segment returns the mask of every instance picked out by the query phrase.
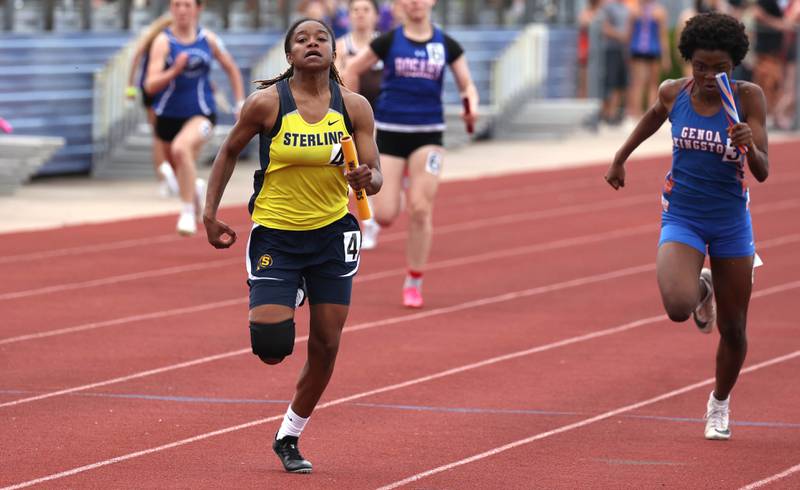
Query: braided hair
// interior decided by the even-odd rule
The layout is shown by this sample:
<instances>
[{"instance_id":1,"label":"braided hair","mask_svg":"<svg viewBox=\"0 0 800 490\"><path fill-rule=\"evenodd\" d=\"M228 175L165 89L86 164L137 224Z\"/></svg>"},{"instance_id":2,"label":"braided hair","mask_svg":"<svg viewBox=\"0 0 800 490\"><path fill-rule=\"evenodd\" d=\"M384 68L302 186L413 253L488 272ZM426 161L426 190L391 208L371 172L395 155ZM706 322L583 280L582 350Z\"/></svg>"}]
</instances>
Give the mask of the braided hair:
<instances>
[{"instance_id":1,"label":"braided hair","mask_svg":"<svg viewBox=\"0 0 800 490\"><path fill-rule=\"evenodd\" d=\"M334 56L336 52L335 36L331 28L324 22L316 19L308 18L301 18L291 25L285 37L284 44L284 50L287 55L291 50L291 44L296 28L301 24L307 21L319 22L326 30L330 37ZM253 82L259 84L256 89L264 89L276 83L281 80L288 79L294 75L294 68L291 64L288 69L279 75L271 79L257 80ZM329 68L330 78L340 85L343 85L340 75L333 62Z\"/></svg>"}]
</instances>

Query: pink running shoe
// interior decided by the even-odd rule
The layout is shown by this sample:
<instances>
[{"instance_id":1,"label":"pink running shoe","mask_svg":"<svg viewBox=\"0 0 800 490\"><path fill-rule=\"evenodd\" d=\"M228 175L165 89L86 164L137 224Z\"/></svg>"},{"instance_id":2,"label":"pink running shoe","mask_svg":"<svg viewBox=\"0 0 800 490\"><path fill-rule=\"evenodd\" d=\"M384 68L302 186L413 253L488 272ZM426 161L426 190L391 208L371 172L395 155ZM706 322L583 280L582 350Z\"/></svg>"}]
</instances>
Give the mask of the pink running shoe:
<instances>
[{"instance_id":1,"label":"pink running shoe","mask_svg":"<svg viewBox=\"0 0 800 490\"><path fill-rule=\"evenodd\" d=\"M423 298L418 288L412 287L407 287L403 289L403 305L410 308L421 308L423 305Z\"/></svg>"}]
</instances>

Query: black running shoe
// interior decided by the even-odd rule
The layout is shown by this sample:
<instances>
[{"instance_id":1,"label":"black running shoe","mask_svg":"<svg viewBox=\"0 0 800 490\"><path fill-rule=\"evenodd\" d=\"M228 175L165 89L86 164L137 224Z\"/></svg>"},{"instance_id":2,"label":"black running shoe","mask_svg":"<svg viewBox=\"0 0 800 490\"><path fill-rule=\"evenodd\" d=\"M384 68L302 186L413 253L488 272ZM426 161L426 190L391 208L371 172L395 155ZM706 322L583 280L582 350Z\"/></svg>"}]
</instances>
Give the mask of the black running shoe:
<instances>
[{"instance_id":1,"label":"black running shoe","mask_svg":"<svg viewBox=\"0 0 800 490\"><path fill-rule=\"evenodd\" d=\"M278 456L287 472L296 473L311 473L312 469L312 464L301 455L298 448L298 437L289 436L285 436L281 439L276 439L272 446L274 451Z\"/></svg>"}]
</instances>

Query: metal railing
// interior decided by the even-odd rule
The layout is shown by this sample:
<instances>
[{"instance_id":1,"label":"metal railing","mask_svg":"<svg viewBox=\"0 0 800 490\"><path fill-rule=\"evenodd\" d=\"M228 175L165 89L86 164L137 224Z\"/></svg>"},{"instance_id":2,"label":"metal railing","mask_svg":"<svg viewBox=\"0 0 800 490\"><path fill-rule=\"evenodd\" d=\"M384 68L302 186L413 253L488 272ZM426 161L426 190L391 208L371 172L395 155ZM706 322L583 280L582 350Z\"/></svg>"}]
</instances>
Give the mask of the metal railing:
<instances>
[{"instance_id":1,"label":"metal railing","mask_svg":"<svg viewBox=\"0 0 800 490\"><path fill-rule=\"evenodd\" d=\"M131 101L126 95L131 66L136 50L144 35L150 29L145 29L141 35L131 40L110 59L103 68L94 74L93 121L92 131L93 139L93 169L97 169L105 163L110 156L114 145L124 140L137 126L147 118L145 112L138 100Z\"/></svg>"},{"instance_id":2,"label":"metal railing","mask_svg":"<svg viewBox=\"0 0 800 490\"><path fill-rule=\"evenodd\" d=\"M548 26L543 24L533 24L526 27L512 44L508 46L495 62L492 71L491 89L495 106L495 113L500 117L512 110L519 101L530 96L545 80L548 57Z\"/></svg>"},{"instance_id":3,"label":"metal railing","mask_svg":"<svg viewBox=\"0 0 800 490\"><path fill-rule=\"evenodd\" d=\"M21 28L20 24L26 24L25 31L68 31L107 30L112 23L114 29L129 30L138 28L141 17L154 18L168 10L170 0L150 0L145 7L142 2L130 0L118 0L102 2L99 6L91 0L58 1L54 0L0 0L0 31L15 31ZM580 0L517 0L499 1L477 0L440 0L434 8L434 21L445 26L454 25L518 25L533 22L547 22L559 24L573 23ZM266 27L286 29L293 19L300 16L299 8L304 0L205 0L205 14L213 17L220 22L212 28L223 30L234 28L256 30ZM69 18L65 24L65 16Z\"/></svg>"},{"instance_id":4,"label":"metal railing","mask_svg":"<svg viewBox=\"0 0 800 490\"><path fill-rule=\"evenodd\" d=\"M253 80L262 79L269 79L277 76L285 71L289 66L286 59L286 55L284 51L283 42L277 42L269 51L254 63L251 68L251 77Z\"/></svg>"}]
</instances>

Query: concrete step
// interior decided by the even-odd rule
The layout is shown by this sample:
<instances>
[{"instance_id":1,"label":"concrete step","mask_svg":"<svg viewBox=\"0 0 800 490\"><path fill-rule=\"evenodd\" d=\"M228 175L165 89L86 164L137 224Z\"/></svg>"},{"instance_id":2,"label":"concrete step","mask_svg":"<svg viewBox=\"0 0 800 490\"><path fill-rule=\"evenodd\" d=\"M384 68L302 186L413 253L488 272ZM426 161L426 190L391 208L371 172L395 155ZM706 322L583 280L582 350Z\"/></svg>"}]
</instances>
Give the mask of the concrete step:
<instances>
[{"instance_id":1,"label":"concrete step","mask_svg":"<svg viewBox=\"0 0 800 490\"><path fill-rule=\"evenodd\" d=\"M592 128L597 126L601 103L598 99L532 99L521 105L506 117L498 121L493 136L498 139L518 140L531 139L558 138L574 131L578 128Z\"/></svg>"}]
</instances>

